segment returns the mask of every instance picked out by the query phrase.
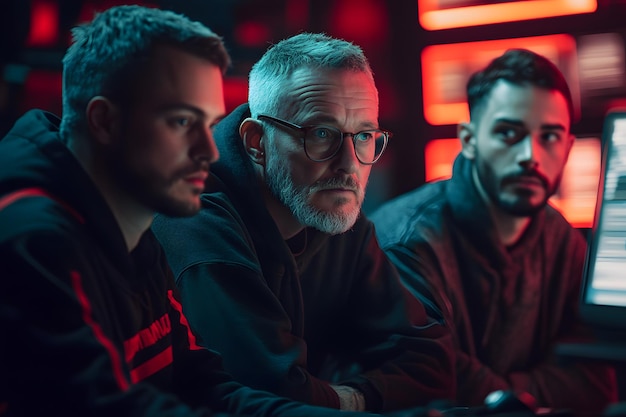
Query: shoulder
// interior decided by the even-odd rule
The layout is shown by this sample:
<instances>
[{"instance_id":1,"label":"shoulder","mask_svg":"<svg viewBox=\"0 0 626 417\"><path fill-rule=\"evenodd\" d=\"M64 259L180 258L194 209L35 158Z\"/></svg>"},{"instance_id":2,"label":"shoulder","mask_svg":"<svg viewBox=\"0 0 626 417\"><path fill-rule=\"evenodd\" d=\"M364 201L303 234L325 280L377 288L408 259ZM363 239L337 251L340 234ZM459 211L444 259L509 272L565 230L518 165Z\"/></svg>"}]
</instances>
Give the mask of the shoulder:
<instances>
[{"instance_id":1,"label":"shoulder","mask_svg":"<svg viewBox=\"0 0 626 417\"><path fill-rule=\"evenodd\" d=\"M0 208L0 255L5 271L10 270L15 274L25 277L30 277L48 271L53 275L66 276L70 268L75 269L84 257L85 246L89 244L84 237L83 228L79 218L60 202L44 196L29 196L12 202Z\"/></svg>"},{"instance_id":2,"label":"shoulder","mask_svg":"<svg viewBox=\"0 0 626 417\"><path fill-rule=\"evenodd\" d=\"M155 216L152 226L153 231L160 241L177 240L201 240L213 236L213 237L231 233L240 233L245 226L236 209L224 193L218 192L213 193L206 193L201 196L201 210L196 214L189 217L171 217L160 214Z\"/></svg>"},{"instance_id":3,"label":"shoulder","mask_svg":"<svg viewBox=\"0 0 626 417\"><path fill-rule=\"evenodd\" d=\"M572 238L576 240L584 240L584 236L580 230L575 228L563 215L560 211L553 207L552 205L548 204L545 211L545 229L552 234L565 235L571 235Z\"/></svg>"},{"instance_id":4,"label":"shoulder","mask_svg":"<svg viewBox=\"0 0 626 417\"><path fill-rule=\"evenodd\" d=\"M256 253L253 241L246 225L238 212L226 195L220 192L204 193L201 198L202 207L198 213L190 217L174 218L159 214L155 216L152 226L152 230L165 251L169 263L177 276L191 266L202 264L232 264L245 265L250 268L257 269Z\"/></svg>"},{"instance_id":5,"label":"shoulder","mask_svg":"<svg viewBox=\"0 0 626 417\"><path fill-rule=\"evenodd\" d=\"M22 190L0 197L0 241L9 240L25 234L31 234L38 233L66 235L70 232L77 229L83 221L82 216L72 208L62 201L40 189L33 188Z\"/></svg>"},{"instance_id":6,"label":"shoulder","mask_svg":"<svg viewBox=\"0 0 626 417\"><path fill-rule=\"evenodd\" d=\"M550 205L546 205L545 214L544 234L546 238L557 244L554 246L561 246L567 249L575 252L582 253L586 251L587 242L582 231L572 226L572 224L567 221L560 211Z\"/></svg>"},{"instance_id":7,"label":"shoulder","mask_svg":"<svg viewBox=\"0 0 626 417\"><path fill-rule=\"evenodd\" d=\"M426 230L433 228L438 229L447 203L445 195L448 181L437 181L439 182L428 183L418 188L391 200L380 207L370 217L376 228L376 233L382 248L396 244L404 244L416 239Z\"/></svg>"}]
</instances>

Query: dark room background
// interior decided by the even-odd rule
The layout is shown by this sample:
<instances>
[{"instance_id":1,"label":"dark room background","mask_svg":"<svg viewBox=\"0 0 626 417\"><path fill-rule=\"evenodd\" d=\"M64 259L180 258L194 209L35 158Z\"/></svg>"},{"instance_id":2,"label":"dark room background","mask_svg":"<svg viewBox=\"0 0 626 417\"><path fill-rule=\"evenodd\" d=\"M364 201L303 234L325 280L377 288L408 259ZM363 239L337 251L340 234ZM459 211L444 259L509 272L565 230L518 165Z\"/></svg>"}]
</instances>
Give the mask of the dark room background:
<instances>
[{"instance_id":1,"label":"dark room background","mask_svg":"<svg viewBox=\"0 0 626 417\"><path fill-rule=\"evenodd\" d=\"M469 74L509 47L527 47L548 56L564 71L575 94L578 115L573 128L577 141L561 189L553 201L576 227L586 228L591 224L600 159L600 139L603 118L609 108L626 105L626 0L515 0L511 1L451 0L171 0L133 2L97 0L5 0L0 5L1 52L0 71L0 132L3 136L16 118L29 108L37 107L61 114L61 58L70 40L70 27L92 18L94 12L117 4L132 3L171 9L203 22L223 37L233 58L233 65L226 78L226 102L229 111L246 100L248 70L270 44L300 31L320 31L355 42L363 48L372 63L380 95L380 126L395 133L383 158L372 170L364 211L373 210L382 202L432 179L449 176L450 164L459 146L456 140L456 123L465 119L464 86Z\"/></svg>"}]
</instances>

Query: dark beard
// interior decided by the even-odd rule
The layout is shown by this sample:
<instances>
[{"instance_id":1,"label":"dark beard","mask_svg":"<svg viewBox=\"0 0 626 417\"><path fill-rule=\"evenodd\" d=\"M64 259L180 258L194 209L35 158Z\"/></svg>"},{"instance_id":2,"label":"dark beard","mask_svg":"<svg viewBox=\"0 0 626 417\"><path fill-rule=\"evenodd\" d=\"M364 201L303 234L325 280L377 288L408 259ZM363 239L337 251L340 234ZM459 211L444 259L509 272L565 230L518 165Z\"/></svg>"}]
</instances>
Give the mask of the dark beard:
<instances>
[{"instance_id":1,"label":"dark beard","mask_svg":"<svg viewBox=\"0 0 626 417\"><path fill-rule=\"evenodd\" d=\"M174 200L161 193L168 188L171 184L161 181L154 177L142 175L131 168L124 156L123 152L115 152L107 153L106 159L111 169L113 182L115 181L116 186L124 190L135 198L138 202L154 212L161 213L170 217L186 217L194 215L198 212L198 207L187 203Z\"/></svg>"},{"instance_id":2,"label":"dark beard","mask_svg":"<svg viewBox=\"0 0 626 417\"><path fill-rule=\"evenodd\" d=\"M481 158L475 160L478 178L491 202L502 211L516 217L532 217L543 209L547 204L550 197L556 192L561 176L559 176L551 188L546 178L533 170L528 170L502 178L499 183L495 183L496 176L491 167L487 164L482 163ZM545 191L544 199L539 203L533 205L530 201L531 194L525 195L524 191L520 191L519 197L513 201L509 201L501 199L499 194L500 186L508 181L516 179L522 176L531 176L540 180Z\"/></svg>"}]
</instances>

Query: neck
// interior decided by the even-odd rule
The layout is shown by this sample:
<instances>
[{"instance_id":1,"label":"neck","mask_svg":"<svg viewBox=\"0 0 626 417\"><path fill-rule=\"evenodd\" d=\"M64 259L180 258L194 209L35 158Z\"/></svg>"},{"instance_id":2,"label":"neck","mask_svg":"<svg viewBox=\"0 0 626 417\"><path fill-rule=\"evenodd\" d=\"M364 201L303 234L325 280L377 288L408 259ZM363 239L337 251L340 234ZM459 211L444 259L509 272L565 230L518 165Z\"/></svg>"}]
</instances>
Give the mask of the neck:
<instances>
[{"instance_id":1,"label":"neck","mask_svg":"<svg viewBox=\"0 0 626 417\"><path fill-rule=\"evenodd\" d=\"M101 181L98 186L109 206L120 228L127 246L128 251L131 252L138 244L142 236L150 227L153 219L154 213L138 203L130 196L116 187L109 181Z\"/></svg>"},{"instance_id":2,"label":"neck","mask_svg":"<svg viewBox=\"0 0 626 417\"><path fill-rule=\"evenodd\" d=\"M147 231L151 224L154 213L139 203L135 199L122 189L118 187L109 174L109 170L96 158L91 150L84 147L79 147L73 146L70 142L70 151L74 154L103 196L114 216L126 242L127 250L130 252L136 247L143 234Z\"/></svg>"},{"instance_id":3,"label":"neck","mask_svg":"<svg viewBox=\"0 0 626 417\"><path fill-rule=\"evenodd\" d=\"M509 247L518 242L531 221L530 217L520 217L511 215L505 212L495 205L483 187L478 177L476 168L474 164L472 171L473 181L478 191L481 198L485 203L488 209L498 236L501 243L505 246Z\"/></svg>"}]
</instances>

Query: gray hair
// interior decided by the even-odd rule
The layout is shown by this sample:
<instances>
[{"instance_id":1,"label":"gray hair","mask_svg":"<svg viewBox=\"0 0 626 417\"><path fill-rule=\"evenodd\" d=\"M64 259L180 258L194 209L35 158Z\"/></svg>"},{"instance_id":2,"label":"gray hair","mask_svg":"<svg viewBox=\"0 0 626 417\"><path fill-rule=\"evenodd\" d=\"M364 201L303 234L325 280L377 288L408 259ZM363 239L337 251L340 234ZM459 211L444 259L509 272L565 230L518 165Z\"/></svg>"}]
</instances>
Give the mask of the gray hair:
<instances>
[{"instance_id":1,"label":"gray hair","mask_svg":"<svg viewBox=\"0 0 626 417\"><path fill-rule=\"evenodd\" d=\"M304 67L324 69L345 69L368 73L373 76L369 62L360 47L350 42L341 39L337 39L321 33L302 33L280 41L269 48L258 62L253 65L249 75L249 86L248 101L253 118L262 113L277 114L281 106L281 101L284 91L282 84L297 69Z\"/></svg>"},{"instance_id":2,"label":"gray hair","mask_svg":"<svg viewBox=\"0 0 626 417\"><path fill-rule=\"evenodd\" d=\"M61 136L66 140L72 134L85 134L87 130L85 111L88 102L95 96L101 95L124 103L132 90L133 83L145 70L144 63L155 45L160 44L172 45L214 63L225 73L231 62L221 38L200 22L191 21L187 17L170 11L133 5L126 5L111 8L97 15L91 22L73 29L73 43L68 49L63 59L63 118L61 126Z\"/></svg>"}]
</instances>

